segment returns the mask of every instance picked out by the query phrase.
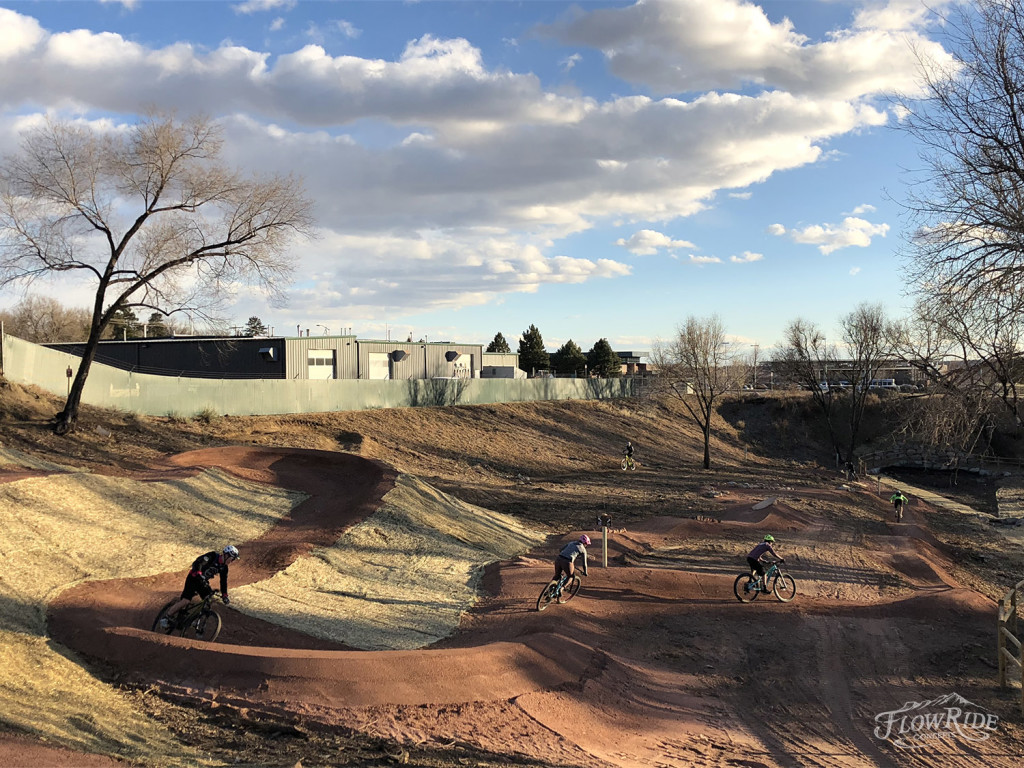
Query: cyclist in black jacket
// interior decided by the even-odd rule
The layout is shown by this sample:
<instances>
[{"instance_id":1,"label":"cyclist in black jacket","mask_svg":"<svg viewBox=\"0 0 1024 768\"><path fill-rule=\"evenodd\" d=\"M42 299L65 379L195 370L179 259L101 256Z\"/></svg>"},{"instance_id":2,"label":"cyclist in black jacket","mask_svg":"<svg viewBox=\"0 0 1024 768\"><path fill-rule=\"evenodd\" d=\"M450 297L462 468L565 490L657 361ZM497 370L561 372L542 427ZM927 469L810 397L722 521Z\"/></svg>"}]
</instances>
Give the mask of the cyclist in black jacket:
<instances>
[{"instance_id":1,"label":"cyclist in black jacket","mask_svg":"<svg viewBox=\"0 0 1024 768\"><path fill-rule=\"evenodd\" d=\"M186 579L180 599L166 611L162 622L168 622L166 629L170 628L170 617L176 616L180 610L187 606L197 593L203 600L212 594L213 590L209 583L210 579L219 574L220 578L220 591L222 599L225 604L230 602L228 595L228 578L229 564L239 558L239 550L233 545L228 545L220 552L214 550L200 556L193 563Z\"/></svg>"}]
</instances>

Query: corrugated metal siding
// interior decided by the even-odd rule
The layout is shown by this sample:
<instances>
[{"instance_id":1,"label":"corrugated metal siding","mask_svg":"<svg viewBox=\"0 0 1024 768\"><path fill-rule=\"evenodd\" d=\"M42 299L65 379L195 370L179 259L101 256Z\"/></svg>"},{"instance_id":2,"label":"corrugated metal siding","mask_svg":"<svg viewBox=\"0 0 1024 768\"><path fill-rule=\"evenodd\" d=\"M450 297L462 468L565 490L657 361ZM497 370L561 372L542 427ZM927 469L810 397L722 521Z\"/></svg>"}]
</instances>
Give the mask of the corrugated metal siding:
<instances>
[{"instance_id":1,"label":"corrugated metal siding","mask_svg":"<svg viewBox=\"0 0 1024 768\"><path fill-rule=\"evenodd\" d=\"M356 378L357 354L357 342L355 336L311 336L305 337L284 339L286 363L286 377L290 379L308 379L308 350L333 350L335 354L335 376L339 379Z\"/></svg>"}]
</instances>

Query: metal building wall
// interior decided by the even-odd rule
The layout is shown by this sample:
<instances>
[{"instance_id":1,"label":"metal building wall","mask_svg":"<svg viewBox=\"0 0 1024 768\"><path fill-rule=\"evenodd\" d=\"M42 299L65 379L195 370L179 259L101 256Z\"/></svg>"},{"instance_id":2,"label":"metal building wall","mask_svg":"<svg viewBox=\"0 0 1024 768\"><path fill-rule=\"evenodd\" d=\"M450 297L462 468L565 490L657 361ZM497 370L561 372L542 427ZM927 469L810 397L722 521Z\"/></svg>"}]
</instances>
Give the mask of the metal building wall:
<instances>
[{"instance_id":1,"label":"metal building wall","mask_svg":"<svg viewBox=\"0 0 1024 768\"><path fill-rule=\"evenodd\" d=\"M340 379L357 378L358 355L356 336L316 336L288 337L283 339L286 362L285 369L287 379L308 379L308 351L329 349L335 351L335 378Z\"/></svg>"},{"instance_id":2,"label":"metal building wall","mask_svg":"<svg viewBox=\"0 0 1024 768\"><path fill-rule=\"evenodd\" d=\"M194 377L220 377L285 378L284 341L278 338L244 337L223 338L187 338L143 339L124 341L102 341L98 347L95 360L134 371ZM80 357L86 346L83 342L45 345ZM261 354L261 350L274 349L270 354Z\"/></svg>"}]
</instances>

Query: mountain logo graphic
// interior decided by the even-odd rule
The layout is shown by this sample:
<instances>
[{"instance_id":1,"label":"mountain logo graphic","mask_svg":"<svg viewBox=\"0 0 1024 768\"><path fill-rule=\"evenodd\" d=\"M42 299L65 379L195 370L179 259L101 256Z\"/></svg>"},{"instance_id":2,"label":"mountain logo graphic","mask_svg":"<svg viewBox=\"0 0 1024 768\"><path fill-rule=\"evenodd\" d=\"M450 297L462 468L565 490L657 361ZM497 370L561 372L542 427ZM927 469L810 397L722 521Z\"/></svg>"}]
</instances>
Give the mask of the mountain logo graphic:
<instances>
[{"instance_id":1,"label":"mountain logo graphic","mask_svg":"<svg viewBox=\"0 0 1024 768\"><path fill-rule=\"evenodd\" d=\"M939 740L963 740L969 742L985 741L994 733L998 725L998 717L956 693L950 693L930 700L906 702L902 707L875 715L874 737L902 748L917 749Z\"/></svg>"}]
</instances>

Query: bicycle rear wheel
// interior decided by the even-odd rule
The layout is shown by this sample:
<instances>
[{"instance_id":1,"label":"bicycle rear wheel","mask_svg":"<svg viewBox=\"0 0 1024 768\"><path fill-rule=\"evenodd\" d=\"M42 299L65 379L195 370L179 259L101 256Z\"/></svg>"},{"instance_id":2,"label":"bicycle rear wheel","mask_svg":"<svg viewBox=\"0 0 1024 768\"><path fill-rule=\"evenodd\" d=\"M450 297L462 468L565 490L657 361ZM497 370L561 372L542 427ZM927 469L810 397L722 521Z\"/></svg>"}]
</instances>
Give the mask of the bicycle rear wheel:
<instances>
[{"instance_id":1,"label":"bicycle rear wheel","mask_svg":"<svg viewBox=\"0 0 1024 768\"><path fill-rule=\"evenodd\" d=\"M622 470L624 471L628 469L629 468L627 459L624 458L621 463L620 465Z\"/></svg>"},{"instance_id":2,"label":"bicycle rear wheel","mask_svg":"<svg viewBox=\"0 0 1024 768\"><path fill-rule=\"evenodd\" d=\"M756 587L756 581L750 577L749 573L742 573L734 580L734 593L737 599L741 602L747 603L751 602L757 598L759 591Z\"/></svg>"},{"instance_id":3,"label":"bicycle rear wheel","mask_svg":"<svg viewBox=\"0 0 1024 768\"><path fill-rule=\"evenodd\" d=\"M171 634L175 629L173 620L168 628L164 628L160 626L160 621L164 618L167 613L168 609L178 601L177 599L173 599L163 606L158 613L153 623L152 631L162 634Z\"/></svg>"},{"instance_id":4,"label":"bicycle rear wheel","mask_svg":"<svg viewBox=\"0 0 1024 768\"><path fill-rule=\"evenodd\" d=\"M574 574L571 580L564 586L562 593L558 598L558 602L564 604L576 596L580 589L582 583L580 577Z\"/></svg>"},{"instance_id":5,"label":"bicycle rear wheel","mask_svg":"<svg viewBox=\"0 0 1024 768\"><path fill-rule=\"evenodd\" d=\"M543 611L552 603L552 595L557 585L557 581L551 580L542 590L538 598L536 606L537 611Z\"/></svg>"},{"instance_id":6,"label":"bicycle rear wheel","mask_svg":"<svg viewBox=\"0 0 1024 768\"><path fill-rule=\"evenodd\" d=\"M198 617L192 620L182 631L182 637L209 642L214 642L219 635L222 627L222 621L220 615L212 609L200 613Z\"/></svg>"},{"instance_id":7,"label":"bicycle rear wheel","mask_svg":"<svg viewBox=\"0 0 1024 768\"><path fill-rule=\"evenodd\" d=\"M782 602L790 602L796 595L796 589L795 580L790 576L785 574L781 574L774 580L773 587L773 591L777 599Z\"/></svg>"}]
</instances>

